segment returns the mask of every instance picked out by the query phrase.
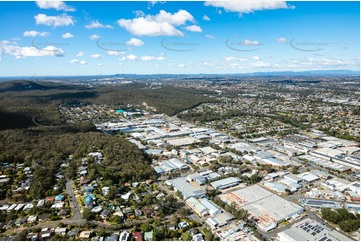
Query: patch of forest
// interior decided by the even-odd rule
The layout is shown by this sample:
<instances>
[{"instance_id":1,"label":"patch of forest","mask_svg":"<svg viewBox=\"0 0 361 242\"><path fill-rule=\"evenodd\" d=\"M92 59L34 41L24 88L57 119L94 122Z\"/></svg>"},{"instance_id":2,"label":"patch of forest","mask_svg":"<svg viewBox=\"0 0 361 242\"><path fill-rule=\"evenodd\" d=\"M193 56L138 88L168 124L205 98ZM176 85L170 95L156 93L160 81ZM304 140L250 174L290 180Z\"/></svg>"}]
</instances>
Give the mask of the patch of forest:
<instances>
[{"instance_id":1,"label":"patch of forest","mask_svg":"<svg viewBox=\"0 0 361 242\"><path fill-rule=\"evenodd\" d=\"M72 178L76 178L77 169L81 164L81 158L87 157L88 152L100 151L105 156L101 166L105 167L99 171L103 179L110 180L115 184L127 181L139 181L150 178L155 175L154 171L150 166L151 160L147 157L133 144L124 139L124 137L106 135L99 132L68 132L49 130L40 127L35 129L28 129L6 130L0 131L0 139L3 143L0 147L0 165L4 162L15 165L19 163L24 163L24 166L32 167L34 176L33 177L30 189L26 195L27 199L34 198L42 198L48 195L52 195L53 187L56 183L55 174L59 171L59 167L71 154L72 156L66 171L66 176ZM7 171L9 176L13 179L17 179L16 174L12 174L11 169Z\"/></svg>"},{"instance_id":2,"label":"patch of forest","mask_svg":"<svg viewBox=\"0 0 361 242\"><path fill-rule=\"evenodd\" d=\"M212 93L193 89L176 87L168 85L163 85L159 88L155 89L149 88L146 84L140 83L108 87L89 88L74 86L70 86L54 83L41 82L41 84L29 81L13 81L9 82L0 83L0 129L25 128L37 125L32 121L34 119L43 125L58 125L65 124L65 121L58 111L58 106L63 103L70 104L103 104L119 106L120 107L128 105L135 106L140 106L145 102L150 106L155 108L160 113L164 113L171 116L176 114L184 110L193 108L205 102L215 102L216 100L205 95Z\"/></svg>"}]
</instances>

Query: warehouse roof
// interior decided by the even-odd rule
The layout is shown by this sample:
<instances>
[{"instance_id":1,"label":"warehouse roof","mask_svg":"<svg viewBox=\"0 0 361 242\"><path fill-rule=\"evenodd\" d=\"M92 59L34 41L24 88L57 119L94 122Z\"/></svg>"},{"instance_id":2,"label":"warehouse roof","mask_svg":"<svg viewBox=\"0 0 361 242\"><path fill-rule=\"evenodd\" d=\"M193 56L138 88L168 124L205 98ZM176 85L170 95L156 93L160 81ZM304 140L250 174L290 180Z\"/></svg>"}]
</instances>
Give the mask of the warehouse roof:
<instances>
[{"instance_id":1,"label":"warehouse roof","mask_svg":"<svg viewBox=\"0 0 361 242\"><path fill-rule=\"evenodd\" d=\"M227 187L234 186L241 182L241 180L239 178L235 177L229 177L227 178L212 182L211 185L213 187L216 189L222 189Z\"/></svg>"},{"instance_id":2,"label":"warehouse roof","mask_svg":"<svg viewBox=\"0 0 361 242\"><path fill-rule=\"evenodd\" d=\"M174 179L169 181L169 182L176 190L180 191L185 199L192 197L201 197L205 195L205 192L202 190L197 189L187 182L185 178L181 177Z\"/></svg>"},{"instance_id":3,"label":"warehouse roof","mask_svg":"<svg viewBox=\"0 0 361 242\"><path fill-rule=\"evenodd\" d=\"M291 241L348 241L352 240L343 235L335 230L332 230L318 222L314 220L308 218L295 224L290 228L282 232L278 233L280 239Z\"/></svg>"}]
</instances>

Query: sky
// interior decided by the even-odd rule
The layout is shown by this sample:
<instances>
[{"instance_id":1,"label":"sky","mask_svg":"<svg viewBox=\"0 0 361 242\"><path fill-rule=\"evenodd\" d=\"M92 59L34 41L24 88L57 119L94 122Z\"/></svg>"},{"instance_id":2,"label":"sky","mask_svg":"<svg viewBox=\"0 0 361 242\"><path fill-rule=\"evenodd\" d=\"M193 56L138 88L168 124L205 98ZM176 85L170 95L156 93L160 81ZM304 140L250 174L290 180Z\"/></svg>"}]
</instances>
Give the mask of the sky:
<instances>
[{"instance_id":1,"label":"sky","mask_svg":"<svg viewBox=\"0 0 361 242\"><path fill-rule=\"evenodd\" d=\"M263 0L224 1L180 2L102 2L50 1L0 2L0 76L93 75L128 74L197 74L201 73L216 74L279 71L332 70L360 70L360 3L356 1L352 2L302 2Z\"/></svg>"}]
</instances>

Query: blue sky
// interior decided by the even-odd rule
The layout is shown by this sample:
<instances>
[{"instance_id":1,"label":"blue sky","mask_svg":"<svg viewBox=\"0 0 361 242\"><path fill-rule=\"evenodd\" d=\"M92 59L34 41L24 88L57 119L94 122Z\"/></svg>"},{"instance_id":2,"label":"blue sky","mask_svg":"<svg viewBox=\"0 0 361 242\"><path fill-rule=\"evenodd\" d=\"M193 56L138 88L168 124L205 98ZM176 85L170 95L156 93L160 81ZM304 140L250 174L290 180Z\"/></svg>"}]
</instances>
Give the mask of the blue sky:
<instances>
[{"instance_id":1,"label":"blue sky","mask_svg":"<svg viewBox=\"0 0 361 242\"><path fill-rule=\"evenodd\" d=\"M345 69L350 70L359 70L360 36L359 2L290 2L266 0L257 1L209 2L65 2L58 1L24 2L0 2L0 58L0 76L65 75L101 75L123 73L146 74L171 73L175 74L218 73L243 73L263 71L289 71Z\"/></svg>"}]
</instances>

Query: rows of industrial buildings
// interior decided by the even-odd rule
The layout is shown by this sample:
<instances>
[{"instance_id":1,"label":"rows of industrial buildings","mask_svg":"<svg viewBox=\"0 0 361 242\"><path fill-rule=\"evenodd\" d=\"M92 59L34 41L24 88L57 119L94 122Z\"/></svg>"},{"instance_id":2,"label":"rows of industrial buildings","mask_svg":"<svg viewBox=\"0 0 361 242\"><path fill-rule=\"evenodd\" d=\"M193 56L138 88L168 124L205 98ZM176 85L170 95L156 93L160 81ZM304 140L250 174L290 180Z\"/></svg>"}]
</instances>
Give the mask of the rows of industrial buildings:
<instances>
[{"instance_id":1,"label":"rows of industrial buildings","mask_svg":"<svg viewBox=\"0 0 361 242\"><path fill-rule=\"evenodd\" d=\"M225 237L227 226L233 226L235 218L232 214L226 212L209 199L206 195L206 189L213 189L221 191L219 198L227 204L234 204L248 211L256 223L259 229L266 232L275 228L283 221L300 219L306 207L315 208L331 208L346 207L355 212L359 213L360 182L341 179L329 173L334 172L359 172L359 144L354 142L330 137L317 130L311 130L307 136L298 134L276 139L272 137L264 137L246 140L241 140L209 128L202 128L162 115L141 115L116 123L103 123L97 125L98 129L108 133L121 132L130 134L129 140L146 153L152 156L154 169L160 177L177 172L181 173L179 177L166 180L165 185L180 193L186 204L197 215L211 228L218 231L218 236L224 240L239 238L234 237L238 230L227 229L234 232ZM217 170L207 168L214 162L218 161L222 157L231 157L233 161L256 166L263 165L274 167L275 171L264 176L261 182L255 185L247 186L237 176L227 176L225 170L241 172L237 168L225 165ZM279 235L278 239L295 240L307 240L311 238L343 240L342 234L325 227L323 237L312 236L299 232L301 225L297 224ZM289 192L294 193L306 188L301 199L296 203L283 198ZM289 173L289 168L294 166L299 167L309 163L313 167L298 174ZM253 170L251 174L257 174L257 170ZM311 224L316 222L312 220Z\"/></svg>"}]
</instances>

